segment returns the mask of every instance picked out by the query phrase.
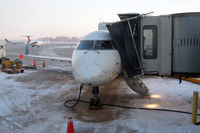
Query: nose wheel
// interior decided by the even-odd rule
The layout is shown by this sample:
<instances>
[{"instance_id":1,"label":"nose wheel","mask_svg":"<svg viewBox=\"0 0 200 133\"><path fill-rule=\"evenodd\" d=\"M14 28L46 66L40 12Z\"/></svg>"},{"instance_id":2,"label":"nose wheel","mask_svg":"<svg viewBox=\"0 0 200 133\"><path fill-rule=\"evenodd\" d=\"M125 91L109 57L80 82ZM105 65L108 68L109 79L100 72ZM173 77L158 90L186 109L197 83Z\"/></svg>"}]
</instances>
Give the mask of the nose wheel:
<instances>
[{"instance_id":1,"label":"nose wheel","mask_svg":"<svg viewBox=\"0 0 200 133\"><path fill-rule=\"evenodd\" d=\"M93 87L92 90L93 97L90 99L90 109L101 109L102 105L101 104L99 96L98 98L99 92L99 87Z\"/></svg>"}]
</instances>

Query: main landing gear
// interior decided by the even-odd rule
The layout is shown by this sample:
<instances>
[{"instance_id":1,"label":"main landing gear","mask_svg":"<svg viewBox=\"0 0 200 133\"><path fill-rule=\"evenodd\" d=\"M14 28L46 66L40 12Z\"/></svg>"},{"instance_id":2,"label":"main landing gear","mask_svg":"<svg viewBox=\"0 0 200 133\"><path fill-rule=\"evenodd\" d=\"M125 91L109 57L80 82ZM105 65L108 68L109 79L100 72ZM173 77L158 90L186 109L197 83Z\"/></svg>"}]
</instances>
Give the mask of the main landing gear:
<instances>
[{"instance_id":1,"label":"main landing gear","mask_svg":"<svg viewBox=\"0 0 200 133\"><path fill-rule=\"evenodd\" d=\"M93 97L90 99L90 109L101 109L102 105L101 104L99 96L98 98L99 92L99 87L97 86L98 87L93 87L92 90Z\"/></svg>"}]
</instances>

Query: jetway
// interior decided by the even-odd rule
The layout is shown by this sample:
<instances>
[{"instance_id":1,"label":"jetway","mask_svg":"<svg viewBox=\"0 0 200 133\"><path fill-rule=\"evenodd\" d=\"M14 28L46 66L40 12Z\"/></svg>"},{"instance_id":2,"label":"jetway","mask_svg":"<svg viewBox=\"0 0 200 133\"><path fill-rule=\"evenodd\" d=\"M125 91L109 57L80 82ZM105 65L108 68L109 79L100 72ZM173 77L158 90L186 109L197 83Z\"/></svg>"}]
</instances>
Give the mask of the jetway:
<instances>
[{"instance_id":1,"label":"jetway","mask_svg":"<svg viewBox=\"0 0 200 133\"><path fill-rule=\"evenodd\" d=\"M142 68L140 53L140 42L141 38L140 33L140 19L136 18L137 19L132 19L128 21L122 21L115 23L114 23L107 25L107 27L111 35L114 42L114 44L116 48L119 52L124 66L127 73L128 77L133 77L134 75L138 75L143 73Z\"/></svg>"},{"instance_id":2,"label":"jetway","mask_svg":"<svg viewBox=\"0 0 200 133\"><path fill-rule=\"evenodd\" d=\"M166 15L158 16L149 16L137 14L119 14L121 21L107 24L107 28L109 31L113 39L115 47L119 52L126 71L129 78L130 78L136 75L145 74L151 74L164 76L167 75L190 76L200 76L200 13L183 13Z\"/></svg>"}]
</instances>

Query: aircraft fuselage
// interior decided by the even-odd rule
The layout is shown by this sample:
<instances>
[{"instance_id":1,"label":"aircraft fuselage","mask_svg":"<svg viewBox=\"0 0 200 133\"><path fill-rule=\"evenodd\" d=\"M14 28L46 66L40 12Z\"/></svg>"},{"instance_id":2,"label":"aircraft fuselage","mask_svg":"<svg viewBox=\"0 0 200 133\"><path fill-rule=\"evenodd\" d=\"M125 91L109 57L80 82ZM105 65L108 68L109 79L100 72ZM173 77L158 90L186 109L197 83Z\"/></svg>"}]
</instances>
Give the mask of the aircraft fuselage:
<instances>
[{"instance_id":1,"label":"aircraft fuselage","mask_svg":"<svg viewBox=\"0 0 200 133\"><path fill-rule=\"evenodd\" d=\"M118 76L118 75L121 71L121 61L119 53L114 47L112 43L112 40L108 32L104 31L95 31L85 36L80 42L75 49L72 56L72 72L75 79L82 84L92 86L99 86L105 84L113 79Z\"/></svg>"}]
</instances>

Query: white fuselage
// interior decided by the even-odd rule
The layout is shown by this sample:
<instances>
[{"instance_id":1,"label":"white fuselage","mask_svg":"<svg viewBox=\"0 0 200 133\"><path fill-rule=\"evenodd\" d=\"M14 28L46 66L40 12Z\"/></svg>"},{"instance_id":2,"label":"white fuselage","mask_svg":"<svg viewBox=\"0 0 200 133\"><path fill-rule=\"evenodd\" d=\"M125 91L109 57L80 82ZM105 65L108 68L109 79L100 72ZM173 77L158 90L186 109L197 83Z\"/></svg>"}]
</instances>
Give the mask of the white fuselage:
<instances>
[{"instance_id":1,"label":"white fuselage","mask_svg":"<svg viewBox=\"0 0 200 133\"><path fill-rule=\"evenodd\" d=\"M110 81L114 79L120 73L121 69L121 60L119 54L117 50L97 50L99 51L92 50L86 51L88 50L74 50L73 54L72 63L72 71L75 79L82 84L94 86L97 86L105 84Z\"/></svg>"},{"instance_id":2,"label":"white fuselage","mask_svg":"<svg viewBox=\"0 0 200 133\"><path fill-rule=\"evenodd\" d=\"M95 31L85 36L78 44L73 52L72 59L72 72L75 79L76 80L82 84L92 86L99 86L105 84L113 79L118 76L118 75L121 71L121 59L119 53L114 47L112 43L112 40L109 33L105 31Z\"/></svg>"},{"instance_id":3,"label":"white fuselage","mask_svg":"<svg viewBox=\"0 0 200 133\"><path fill-rule=\"evenodd\" d=\"M39 47L43 45L43 42L41 41L31 41L26 43L32 46L32 47L37 46Z\"/></svg>"}]
</instances>

